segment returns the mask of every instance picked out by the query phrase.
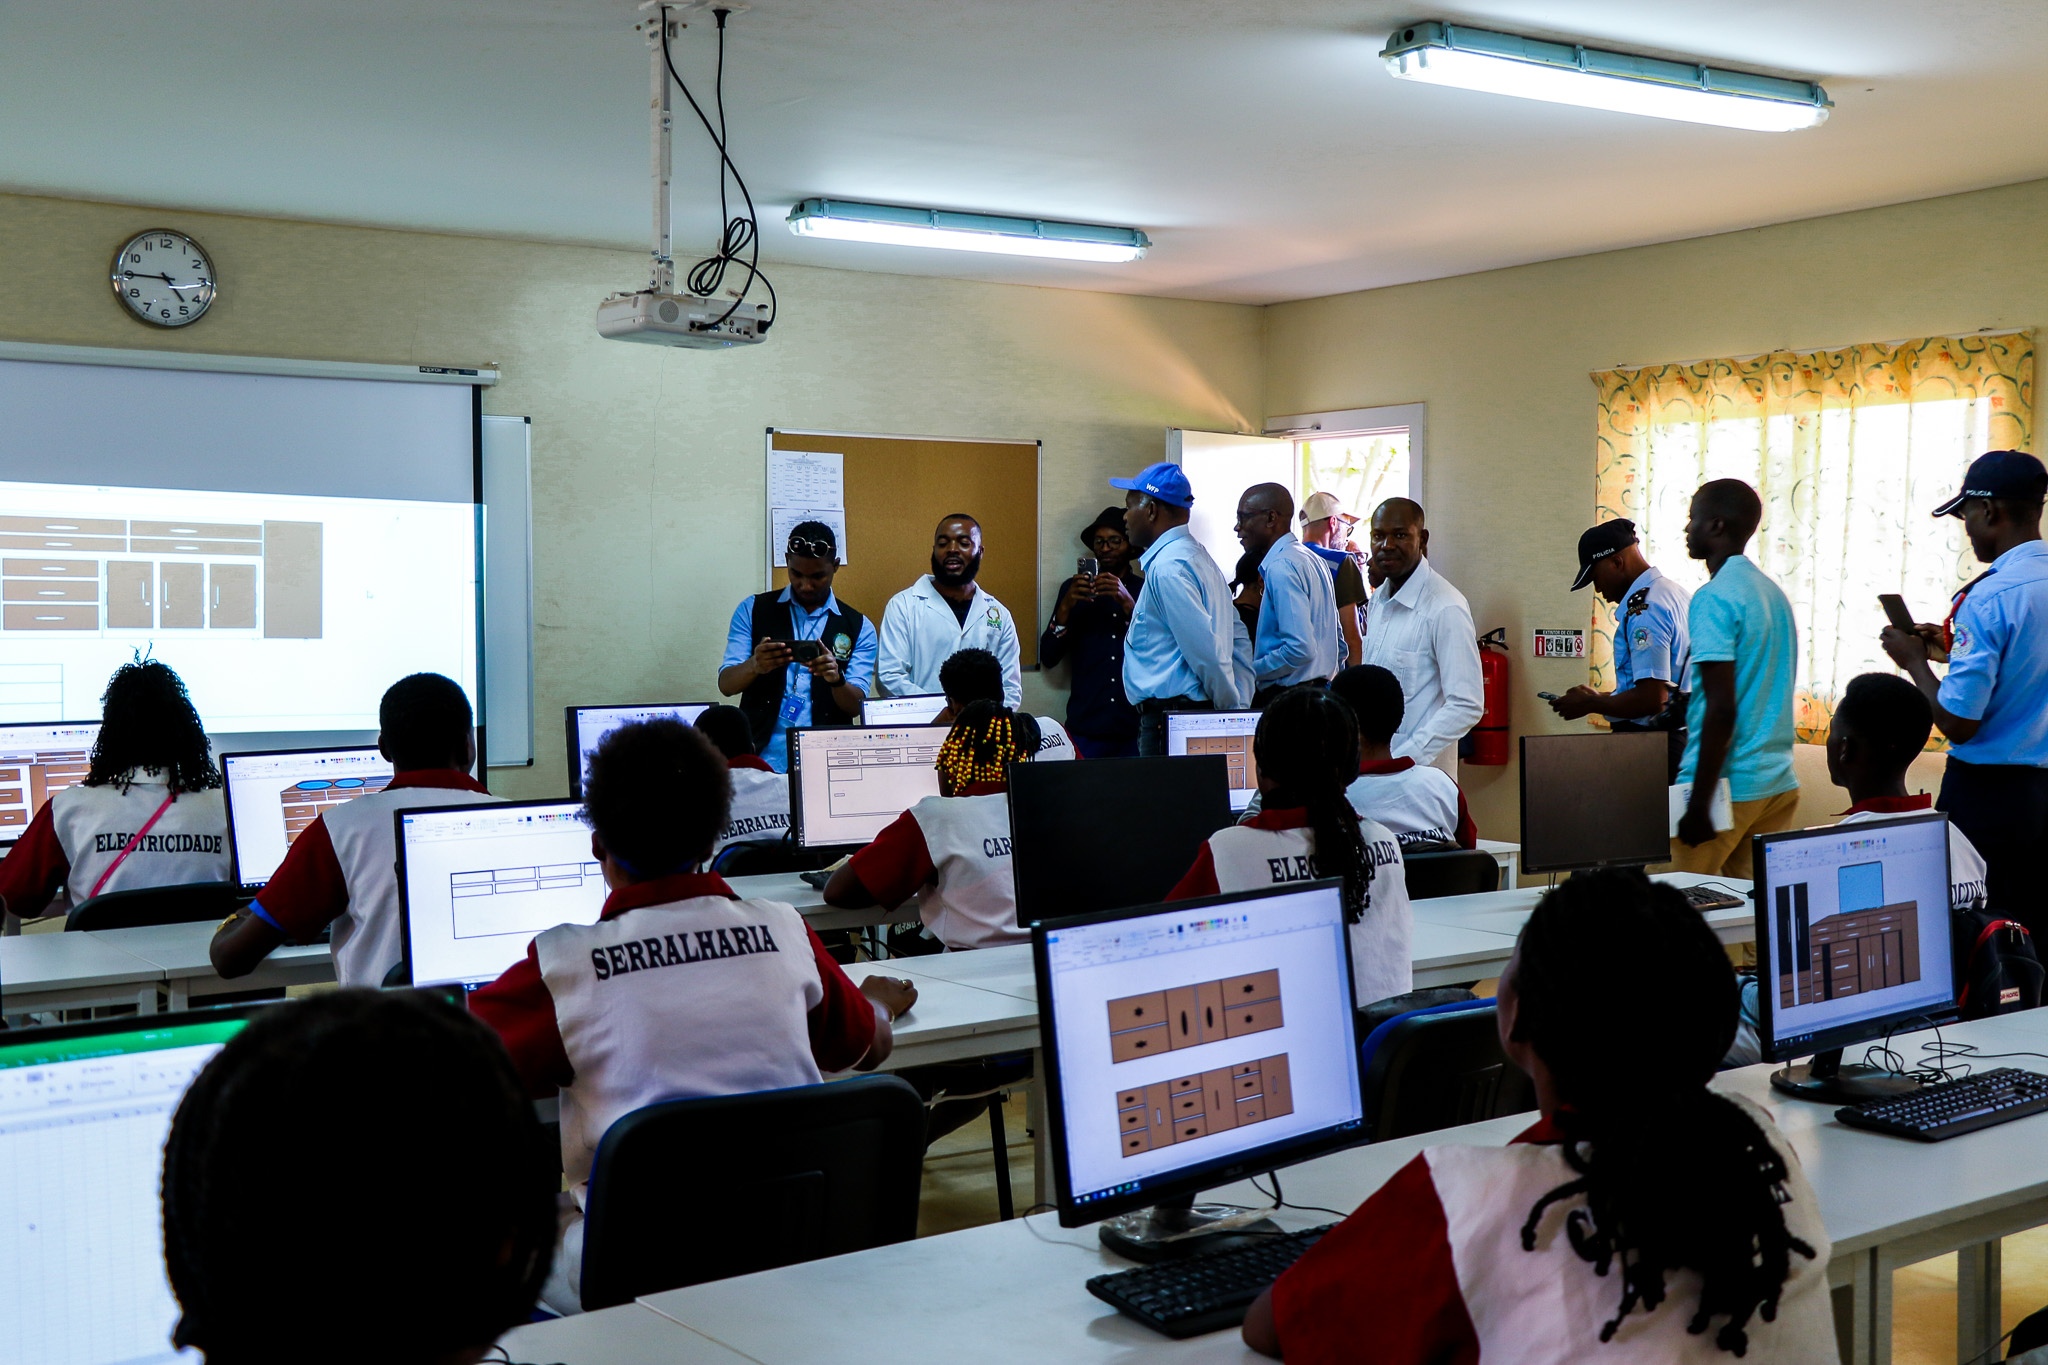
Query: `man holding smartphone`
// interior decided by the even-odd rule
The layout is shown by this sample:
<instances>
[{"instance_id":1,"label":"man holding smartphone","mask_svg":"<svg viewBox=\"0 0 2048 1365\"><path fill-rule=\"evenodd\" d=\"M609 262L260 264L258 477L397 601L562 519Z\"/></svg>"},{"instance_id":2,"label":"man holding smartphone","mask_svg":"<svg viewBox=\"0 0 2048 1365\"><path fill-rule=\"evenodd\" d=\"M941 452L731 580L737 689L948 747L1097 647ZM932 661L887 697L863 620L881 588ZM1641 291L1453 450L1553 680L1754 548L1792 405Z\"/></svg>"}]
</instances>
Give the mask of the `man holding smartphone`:
<instances>
[{"instance_id":1,"label":"man holding smartphone","mask_svg":"<svg viewBox=\"0 0 2048 1365\"><path fill-rule=\"evenodd\" d=\"M835 532L823 522L807 521L792 527L784 550L789 586L741 600L730 621L727 644L717 682L722 695L741 695L739 707L751 723L763 759L778 773L787 771L787 731L796 727L854 724L874 675L878 643L876 630L859 611L836 600L832 585L839 566Z\"/></svg>"},{"instance_id":2,"label":"man holding smartphone","mask_svg":"<svg viewBox=\"0 0 2048 1365\"><path fill-rule=\"evenodd\" d=\"M1089 554L1078 558L1076 574L1061 584L1050 620L1039 638L1039 662L1045 667L1070 664L1070 686L1065 726L1079 752L1087 758L1136 756L1138 715L1124 694L1122 675L1124 636L1144 579L1136 570L1122 506L1105 507L1079 537Z\"/></svg>"}]
</instances>

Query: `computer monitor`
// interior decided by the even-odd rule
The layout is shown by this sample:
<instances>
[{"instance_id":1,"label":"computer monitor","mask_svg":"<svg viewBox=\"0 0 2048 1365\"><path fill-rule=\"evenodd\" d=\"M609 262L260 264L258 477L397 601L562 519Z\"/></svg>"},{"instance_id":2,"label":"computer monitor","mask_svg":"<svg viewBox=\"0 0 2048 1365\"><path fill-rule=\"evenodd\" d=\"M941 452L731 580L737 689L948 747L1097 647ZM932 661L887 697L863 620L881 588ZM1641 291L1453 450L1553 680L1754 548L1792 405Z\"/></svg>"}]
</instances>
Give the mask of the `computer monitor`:
<instances>
[{"instance_id":1,"label":"computer monitor","mask_svg":"<svg viewBox=\"0 0 2048 1365\"><path fill-rule=\"evenodd\" d=\"M1024 763L1012 768L1009 793L1018 922L1161 902L1192 866L1207 837L1233 822L1226 756L1212 753L1198 757L1103 759L1079 763Z\"/></svg>"},{"instance_id":2,"label":"computer monitor","mask_svg":"<svg viewBox=\"0 0 2048 1365\"><path fill-rule=\"evenodd\" d=\"M1521 866L1527 872L1554 872L1661 863L1669 860L1668 735L1660 731L1604 734L1525 735L1521 741Z\"/></svg>"},{"instance_id":3,"label":"computer monitor","mask_svg":"<svg viewBox=\"0 0 2048 1365\"><path fill-rule=\"evenodd\" d=\"M1840 1064L1841 1048L1924 1023L1939 1022L1955 1014L1951 942L1948 818L1934 812L1762 836L1754 842L1759 1043L1766 1060L1785 1061L1812 1054L1813 1062L1774 1073L1772 1084L1785 1093L1837 1103L1853 1103L1916 1088L1917 1083L1879 1068Z\"/></svg>"},{"instance_id":4,"label":"computer monitor","mask_svg":"<svg viewBox=\"0 0 2048 1365\"><path fill-rule=\"evenodd\" d=\"M577 706L566 708L565 722L571 795L579 797L590 757L606 735L625 724L672 717L690 725L714 704L709 702L637 705Z\"/></svg>"},{"instance_id":5,"label":"computer monitor","mask_svg":"<svg viewBox=\"0 0 2048 1365\"><path fill-rule=\"evenodd\" d=\"M1032 927L1047 1106L1060 1223L1071 1227L1149 1205L1153 1214L1104 1226L1103 1243L1137 1259L1159 1259L1158 1230L1187 1225L1194 1194L1361 1142L1366 1135L1342 886L1333 879L1273 889L1042 921Z\"/></svg>"},{"instance_id":6,"label":"computer monitor","mask_svg":"<svg viewBox=\"0 0 2048 1365\"><path fill-rule=\"evenodd\" d=\"M1244 812L1258 790L1258 774L1254 750L1254 736L1262 713L1255 711L1168 712L1166 754L1171 756L1216 754L1227 762L1229 803L1231 811Z\"/></svg>"},{"instance_id":7,"label":"computer monitor","mask_svg":"<svg viewBox=\"0 0 2048 1365\"><path fill-rule=\"evenodd\" d=\"M16 1249L53 1273L0 1276L0 1315L10 1360L106 1365L145 1365L198 1359L168 1345L180 1311L165 1272L159 1197L163 1148L175 1109L195 1075L246 1023L253 1006L143 1016L0 1034L0 1171L0 1227L24 1231Z\"/></svg>"},{"instance_id":8,"label":"computer monitor","mask_svg":"<svg viewBox=\"0 0 2048 1365\"><path fill-rule=\"evenodd\" d=\"M793 836L799 847L816 848L865 845L900 815L926 797L940 795L935 759L950 729L945 725L876 726L799 728L788 732Z\"/></svg>"},{"instance_id":9,"label":"computer monitor","mask_svg":"<svg viewBox=\"0 0 2048 1365\"><path fill-rule=\"evenodd\" d=\"M385 789L394 774L394 765L373 746L283 750L233 753L221 757L234 877L246 895L259 891L276 871L291 844L321 814L356 797Z\"/></svg>"},{"instance_id":10,"label":"computer monitor","mask_svg":"<svg viewBox=\"0 0 2048 1365\"><path fill-rule=\"evenodd\" d=\"M19 723L0 724L0 849L16 843L52 793L83 781L89 771L91 751L98 740L101 722Z\"/></svg>"},{"instance_id":11,"label":"computer monitor","mask_svg":"<svg viewBox=\"0 0 2048 1365\"><path fill-rule=\"evenodd\" d=\"M562 923L595 924L609 893L599 864L592 857L591 829L580 817L580 800L543 800L409 809L395 812L400 897L408 961L414 986L459 985L467 989L490 983L523 956L536 935Z\"/></svg>"},{"instance_id":12,"label":"computer monitor","mask_svg":"<svg viewBox=\"0 0 2048 1365\"><path fill-rule=\"evenodd\" d=\"M943 694L914 694L910 695L864 699L862 706L861 723L865 725L906 725L931 723L945 708L948 701Z\"/></svg>"}]
</instances>

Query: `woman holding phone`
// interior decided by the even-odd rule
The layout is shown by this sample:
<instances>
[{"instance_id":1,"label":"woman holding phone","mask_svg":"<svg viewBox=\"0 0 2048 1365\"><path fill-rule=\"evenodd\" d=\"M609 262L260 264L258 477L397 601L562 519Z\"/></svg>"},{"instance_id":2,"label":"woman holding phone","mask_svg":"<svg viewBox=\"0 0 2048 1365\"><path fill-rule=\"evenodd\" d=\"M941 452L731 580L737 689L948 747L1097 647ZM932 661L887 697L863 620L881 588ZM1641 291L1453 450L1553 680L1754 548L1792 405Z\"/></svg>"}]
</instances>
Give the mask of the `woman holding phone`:
<instances>
[{"instance_id":1,"label":"woman holding phone","mask_svg":"<svg viewBox=\"0 0 2048 1365\"><path fill-rule=\"evenodd\" d=\"M1070 698L1064 725L1082 754L1088 758L1136 755L1137 715L1124 695L1122 681L1123 639L1143 581L1127 538L1122 507L1107 507L1079 535L1087 553L1077 560L1077 573L1061 584L1054 612L1040 640L1040 663L1049 667L1066 660L1071 662Z\"/></svg>"}]
</instances>

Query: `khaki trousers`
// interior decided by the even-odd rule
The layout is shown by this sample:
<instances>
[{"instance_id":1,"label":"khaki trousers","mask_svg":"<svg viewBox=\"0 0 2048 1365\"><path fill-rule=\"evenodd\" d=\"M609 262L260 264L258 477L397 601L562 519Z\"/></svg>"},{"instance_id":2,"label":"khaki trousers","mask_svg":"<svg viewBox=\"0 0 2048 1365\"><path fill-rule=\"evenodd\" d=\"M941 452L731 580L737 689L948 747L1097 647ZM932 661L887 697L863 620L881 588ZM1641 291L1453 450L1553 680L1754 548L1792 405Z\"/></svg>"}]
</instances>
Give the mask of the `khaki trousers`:
<instances>
[{"instance_id":1,"label":"khaki trousers","mask_svg":"<svg viewBox=\"0 0 2048 1365\"><path fill-rule=\"evenodd\" d=\"M1797 788L1765 798L1732 803L1733 828L1698 846L1690 846L1675 837L1670 841L1671 861L1668 870L1753 880L1751 837L1790 829L1800 799Z\"/></svg>"}]
</instances>

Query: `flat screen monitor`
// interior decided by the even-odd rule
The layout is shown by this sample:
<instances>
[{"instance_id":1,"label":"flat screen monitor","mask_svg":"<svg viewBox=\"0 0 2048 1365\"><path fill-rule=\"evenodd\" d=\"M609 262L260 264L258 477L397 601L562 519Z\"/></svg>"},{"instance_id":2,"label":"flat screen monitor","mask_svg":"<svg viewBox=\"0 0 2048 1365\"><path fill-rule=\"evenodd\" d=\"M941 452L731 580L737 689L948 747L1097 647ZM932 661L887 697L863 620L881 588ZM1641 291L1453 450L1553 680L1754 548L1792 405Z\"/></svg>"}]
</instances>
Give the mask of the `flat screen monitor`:
<instances>
[{"instance_id":1,"label":"flat screen monitor","mask_svg":"<svg viewBox=\"0 0 2048 1365\"><path fill-rule=\"evenodd\" d=\"M1198 757L1101 759L1082 763L1025 763L1013 768L1009 790L1013 856L1019 924L1065 915L1161 902L1191 867L1206 838L1232 822L1226 757L1214 753Z\"/></svg>"},{"instance_id":2,"label":"flat screen monitor","mask_svg":"<svg viewBox=\"0 0 2048 1365\"><path fill-rule=\"evenodd\" d=\"M1071 1227L1290 1164L1362 1141L1364 1121L1350 964L1339 882L1323 882L1045 921L1033 926L1033 943L1060 1223Z\"/></svg>"},{"instance_id":3,"label":"flat screen monitor","mask_svg":"<svg viewBox=\"0 0 2048 1365\"><path fill-rule=\"evenodd\" d=\"M407 956L415 986L459 985L469 989L491 982L523 956L536 934L563 923L595 924L608 894L601 867L592 857L590 827L581 819L579 800L545 800L412 809L396 812L398 871Z\"/></svg>"},{"instance_id":4,"label":"flat screen monitor","mask_svg":"<svg viewBox=\"0 0 2048 1365\"><path fill-rule=\"evenodd\" d=\"M1254 738L1261 712L1252 711L1213 711L1205 712L1169 712L1167 719L1167 756L1220 755L1227 764L1230 810L1244 812L1258 790L1258 774L1254 750Z\"/></svg>"},{"instance_id":5,"label":"flat screen monitor","mask_svg":"<svg viewBox=\"0 0 2048 1365\"><path fill-rule=\"evenodd\" d=\"M914 694L900 696L864 699L862 707L862 725L905 725L930 723L946 708L947 700L943 694Z\"/></svg>"},{"instance_id":6,"label":"flat screen monitor","mask_svg":"<svg viewBox=\"0 0 2048 1365\"><path fill-rule=\"evenodd\" d=\"M254 1006L108 1020L0 1035L0 1171L0 1223L19 1252L57 1273L0 1276L0 1312L7 1360L97 1365L140 1365L199 1360L197 1351L177 1353L168 1342L181 1313L165 1273L159 1194L163 1148L174 1112L194 1076L244 1025Z\"/></svg>"},{"instance_id":7,"label":"flat screen monitor","mask_svg":"<svg viewBox=\"0 0 2048 1365\"><path fill-rule=\"evenodd\" d=\"M1760 1041L1764 1058L1778 1062L1872 1040L1913 1021L1940 1021L1954 1012L1950 923L1948 819L1944 814L1932 813L1762 836L1755 854Z\"/></svg>"},{"instance_id":8,"label":"flat screen monitor","mask_svg":"<svg viewBox=\"0 0 2048 1365\"><path fill-rule=\"evenodd\" d=\"M16 843L52 793L82 781L88 773L90 757L101 727L99 721L0 724L0 849Z\"/></svg>"},{"instance_id":9,"label":"flat screen monitor","mask_svg":"<svg viewBox=\"0 0 2048 1365\"><path fill-rule=\"evenodd\" d=\"M625 724L672 717L690 725L715 703L584 706L566 708L565 722L571 795L580 798L583 780L590 758L606 735Z\"/></svg>"},{"instance_id":10,"label":"flat screen monitor","mask_svg":"<svg viewBox=\"0 0 2048 1365\"><path fill-rule=\"evenodd\" d=\"M925 798L940 795L936 759L950 727L925 725L798 728L788 733L794 838L800 847L811 848L865 845L901 814Z\"/></svg>"},{"instance_id":11,"label":"flat screen monitor","mask_svg":"<svg viewBox=\"0 0 2048 1365\"><path fill-rule=\"evenodd\" d=\"M1663 731L1607 734L1526 735L1521 740L1521 821L1522 869L1531 872L1573 871L1615 866L1641 866L1669 861L1668 737Z\"/></svg>"},{"instance_id":12,"label":"flat screen monitor","mask_svg":"<svg viewBox=\"0 0 2048 1365\"><path fill-rule=\"evenodd\" d=\"M395 769L372 745L340 748L284 750L226 754L220 761L225 782L231 853L237 882L246 894L260 890L280 865L290 845L321 814L356 797L385 789Z\"/></svg>"}]
</instances>

